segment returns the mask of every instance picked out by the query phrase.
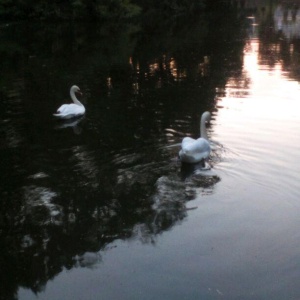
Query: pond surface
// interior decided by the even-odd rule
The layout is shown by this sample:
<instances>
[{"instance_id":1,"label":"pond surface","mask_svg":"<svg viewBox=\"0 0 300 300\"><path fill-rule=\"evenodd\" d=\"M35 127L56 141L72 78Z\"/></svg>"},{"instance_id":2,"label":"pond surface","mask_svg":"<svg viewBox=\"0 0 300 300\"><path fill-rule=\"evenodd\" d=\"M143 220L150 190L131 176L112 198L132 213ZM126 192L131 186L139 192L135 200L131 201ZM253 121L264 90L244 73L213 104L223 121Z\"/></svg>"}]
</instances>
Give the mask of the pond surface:
<instances>
[{"instance_id":1,"label":"pond surface","mask_svg":"<svg viewBox=\"0 0 300 300\"><path fill-rule=\"evenodd\" d=\"M0 191L0 299L285 299L298 299L300 295L299 279L300 275L300 201L299 181L300 139L300 38L295 29L298 25L297 14L281 7L274 7L262 13L201 16L188 22L165 23L150 33L134 25L111 26L102 24L3 24L0 29L0 123L1 156ZM200 116L206 110L213 114L207 131L213 150L205 165L182 166L177 157L183 135L198 137ZM52 115L60 104L69 101L69 88L76 83L84 93L80 99L86 107L86 116L71 122L58 122Z\"/></svg>"}]
</instances>

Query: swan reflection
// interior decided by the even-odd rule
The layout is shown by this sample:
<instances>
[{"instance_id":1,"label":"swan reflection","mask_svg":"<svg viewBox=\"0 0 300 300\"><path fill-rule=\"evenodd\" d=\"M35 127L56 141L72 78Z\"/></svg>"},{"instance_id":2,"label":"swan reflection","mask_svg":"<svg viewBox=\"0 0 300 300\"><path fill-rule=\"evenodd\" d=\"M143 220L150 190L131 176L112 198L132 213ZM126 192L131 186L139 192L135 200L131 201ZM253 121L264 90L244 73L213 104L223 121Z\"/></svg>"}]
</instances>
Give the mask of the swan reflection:
<instances>
[{"instance_id":1,"label":"swan reflection","mask_svg":"<svg viewBox=\"0 0 300 300\"><path fill-rule=\"evenodd\" d=\"M49 188L39 186L31 185L23 187L24 197L25 204L22 209L22 213L28 221L34 224L39 225L44 225L48 224L57 225L62 225L63 210L62 206L54 203L53 198L57 197L57 193L53 191Z\"/></svg>"},{"instance_id":2,"label":"swan reflection","mask_svg":"<svg viewBox=\"0 0 300 300\"><path fill-rule=\"evenodd\" d=\"M56 124L55 129L61 129L72 128L74 133L79 135L80 134L82 133L82 128L79 126L78 125L83 121L85 117L83 115L82 117L74 118L73 119L61 120L58 121L58 124Z\"/></svg>"},{"instance_id":3,"label":"swan reflection","mask_svg":"<svg viewBox=\"0 0 300 300\"><path fill-rule=\"evenodd\" d=\"M85 252L84 254L80 255L76 255L73 259L75 263L75 267L80 267L93 268L102 261L102 259L101 255L97 252L96 253L92 252Z\"/></svg>"}]
</instances>

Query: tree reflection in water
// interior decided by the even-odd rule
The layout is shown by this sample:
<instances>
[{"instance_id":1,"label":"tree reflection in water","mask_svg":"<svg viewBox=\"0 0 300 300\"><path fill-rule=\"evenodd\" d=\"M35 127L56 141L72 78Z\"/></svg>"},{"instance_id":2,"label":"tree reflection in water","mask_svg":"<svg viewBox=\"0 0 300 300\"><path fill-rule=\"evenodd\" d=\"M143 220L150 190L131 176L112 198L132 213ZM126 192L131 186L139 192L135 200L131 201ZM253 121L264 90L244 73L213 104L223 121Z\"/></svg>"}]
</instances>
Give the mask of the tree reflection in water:
<instances>
[{"instance_id":1,"label":"tree reflection in water","mask_svg":"<svg viewBox=\"0 0 300 300\"><path fill-rule=\"evenodd\" d=\"M199 135L199 117L204 110L215 110L216 87L223 88L230 71L239 72L241 65L242 38L232 46L228 39L235 42L241 33L226 25L220 30L208 25L215 20L197 18L189 24L184 22L160 28L154 40L153 33L137 33L135 27L117 29L116 39L111 40L110 27L100 27L96 30L70 30L63 26L31 29L25 35L11 27L2 45L11 50L0 54L6 58L0 62L7 75L0 83L2 104L1 117L1 152L3 161L1 173L0 234L0 294L3 299L12 299L19 286L28 287L37 293L43 290L47 282L63 270L75 267L92 267L102 261L99 250L106 249L116 239L136 238L145 243L155 243L157 235L177 224L187 216L186 202L198 195L212 193L215 184L221 179L211 170L202 172L199 166L181 169L177 156L181 139L180 132L194 136ZM63 90L75 82L82 86L88 101L86 117L76 123L55 123L51 118L54 109L63 98ZM218 147L213 151L210 163L213 167L224 150Z\"/></svg>"},{"instance_id":2,"label":"tree reflection in water","mask_svg":"<svg viewBox=\"0 0 300 300\"><path fill-rule=\"evenodd\" d=\"M13 192L7 200L13 203L14 209L8 209L1 219L2 233L7 239L1 239L2 246L3 272L1 276L6 276L5 272L13 272L14 278L18 278L20 285L29 287L35 292L40 292L48 280L52 278L64 268L83 267L90 267L101 262L99 251L105 248L116 239L136 238L145 243L154 243L157 235L185 218L187 214L186 201L192 199L203 190L207 193L211 192L215 183L220 179L215 175L202 176L192 169L187 172L181 172L181 166L175 159L171 161L166 159L166 154L161 157L155 157L158 149L153 148L148 152L116 154L112 156L111 162L99 164L95 155L95 151L90 151L84 146L76 146L67 151L72 154L66 164L59 163L53 168L60 169L53 172L61 174L57 181L52 175L41 172L27 176L26 183L21 189ZM67 180L63 179L66 175Z\"/></svg>"}]
</instances>

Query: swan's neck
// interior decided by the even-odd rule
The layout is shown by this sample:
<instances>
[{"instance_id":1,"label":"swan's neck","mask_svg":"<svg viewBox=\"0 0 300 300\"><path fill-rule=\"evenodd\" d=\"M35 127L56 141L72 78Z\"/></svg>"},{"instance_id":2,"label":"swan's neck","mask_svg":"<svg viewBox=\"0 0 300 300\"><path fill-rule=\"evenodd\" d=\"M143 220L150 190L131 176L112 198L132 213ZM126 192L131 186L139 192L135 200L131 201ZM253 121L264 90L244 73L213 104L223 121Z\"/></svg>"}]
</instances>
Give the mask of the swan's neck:
<instances>
[{"instance_id":1,"label":"swan's neck","mask_svg":"<svg viewBox=\"0 0 300 300\"><path fill-rule=\"evenodd\" d=\"M77 98L74 91L72 90L71 89L70 94L72 100L76 105L83 106L82 104Z\"/></svg>"},{"instance_id":2,"label":"swan's neck","mask_svg":"<svg viewBox=\"0 0 300 300\"><path fill-rule=\"evenodd\" d=\"M205 139L208 140L207 132L206 127L206 122L209 121L210 117L210 115L206 114L203 116L202 116L200 124L200 136Z\"/></svg>"}]
</instances>

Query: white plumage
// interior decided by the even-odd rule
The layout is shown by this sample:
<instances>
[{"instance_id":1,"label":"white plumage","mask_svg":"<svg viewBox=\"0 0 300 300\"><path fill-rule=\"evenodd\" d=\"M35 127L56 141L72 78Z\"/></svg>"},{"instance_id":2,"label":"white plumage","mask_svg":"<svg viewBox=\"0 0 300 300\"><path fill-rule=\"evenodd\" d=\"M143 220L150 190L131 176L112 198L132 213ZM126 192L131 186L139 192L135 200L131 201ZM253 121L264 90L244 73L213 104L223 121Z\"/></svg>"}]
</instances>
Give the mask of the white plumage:
<instances>
[{"instance_id":1,"label":"white plumage","mask_svg":"<svg viewBox=\"0 0 300 300\"><path fill-rule=\"evenodd\" d=\"M211 116L209 112L205 111L202 115L200 125L200 129L201 137L197 139L195 139L188 137L183 138L181 146L181 149L179 153L179 156L182 162L189 163L197 163L207 158L210 154L211 149L210 144L208 140L206 129L206 122L208 122L209 121Z\"/></svg>"},{"instance_id":2,"label":"white plumage","mask_svg":"<svg viewBox=\"0 0 300 300\"><path fill-rule=\"evenodd\" d=\"M75 85L71 87L70 92L71 99L72 99L74 103L68 104L64 104L58 108L57 112L53 115L58 118L63 119L68 119L84 115L85 111L85 107L84 106L76 97L75 93L77 93L82 94L78 86Z\"/></svg>"}]
</instances>

